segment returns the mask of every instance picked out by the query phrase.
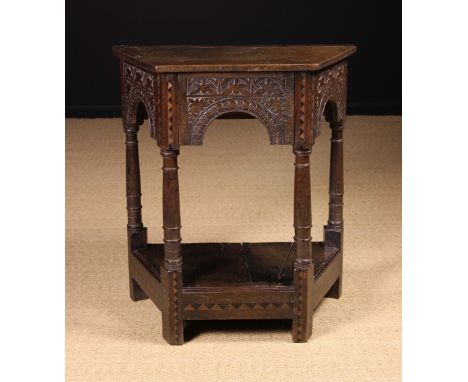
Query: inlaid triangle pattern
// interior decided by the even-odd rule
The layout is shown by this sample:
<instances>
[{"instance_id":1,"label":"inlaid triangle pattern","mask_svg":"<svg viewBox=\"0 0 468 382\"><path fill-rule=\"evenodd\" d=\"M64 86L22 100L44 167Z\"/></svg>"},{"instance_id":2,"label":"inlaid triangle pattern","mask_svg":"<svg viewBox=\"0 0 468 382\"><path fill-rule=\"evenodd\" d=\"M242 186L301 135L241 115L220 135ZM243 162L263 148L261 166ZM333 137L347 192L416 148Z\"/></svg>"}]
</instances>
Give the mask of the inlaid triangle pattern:
<instances>
[{"instance_id":1,"label":"inlaid triangle pattern","mask_svg":"<svg viewBox=\"0 0 468 382\"><path fill-rule=\"evenodd\" d=\"M289 310L293 308L293 304L289 303L243 303L221 304L199 304L194 303L190 304L186 304L184 307L184 311L204 311L239 310L254 310L258 311L269 310L269 311L276 310Z\"/></svg>"}]
</instances>

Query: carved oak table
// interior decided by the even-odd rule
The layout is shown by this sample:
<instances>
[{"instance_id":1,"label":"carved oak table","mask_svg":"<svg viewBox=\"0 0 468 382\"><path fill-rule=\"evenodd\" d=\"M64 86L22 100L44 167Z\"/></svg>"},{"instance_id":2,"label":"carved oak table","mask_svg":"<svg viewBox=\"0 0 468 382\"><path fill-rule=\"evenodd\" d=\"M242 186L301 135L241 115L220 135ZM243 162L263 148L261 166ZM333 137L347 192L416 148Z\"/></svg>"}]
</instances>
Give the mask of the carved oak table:
<instances>
[{"instance_id":1,"label":"carved oak table","mask_svg":"<svg viewBox=\"0 0 468 382\"><path fill-rule=\"evenodd\" d=\"M113 51L121 61L121 85L124 129L126 136L126 188L128 219L128 256L131 299L135 301L150 298L162 312L163 336L172 345L182 345L184 320L248 319L291 319L293 342L306 342L312 334L312 312L324 297L339 298L341 293L343 252L343 130L346 112L347 58L357 49L353 46L114 46ZM206 128L213 119L227 112L245 112L255 117L266 127L271 144L292 144L295 160L294 191L294 236L292 242L182 244L180 212L177 156L181 145L201 145ZM140 176L137 134L147 110L151 134L161 151L163 166L163 216L164 244L147 243L147 230L142 221ZM311 242L311 196L309 158L314 141L318 137L323 116L332 128L329 189L329 217L322 242Z\"/></svg>"}]
</instances>

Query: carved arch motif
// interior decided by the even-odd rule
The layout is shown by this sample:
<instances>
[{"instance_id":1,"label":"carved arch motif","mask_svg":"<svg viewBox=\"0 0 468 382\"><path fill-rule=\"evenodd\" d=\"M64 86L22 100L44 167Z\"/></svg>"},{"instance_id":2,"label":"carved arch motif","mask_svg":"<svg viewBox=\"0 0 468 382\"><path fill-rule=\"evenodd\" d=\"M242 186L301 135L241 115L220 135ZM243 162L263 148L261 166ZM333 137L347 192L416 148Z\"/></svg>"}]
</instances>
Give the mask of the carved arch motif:
<instances>
[{"instance_id":1,"label":"carved arch motif","mask_svg":"<svg viewBox=\"0 0 468 382\"><path fill-rule=\"evenodd\" d=\"M281 144L292 143L293 135L292 103L287 101L292 99L293 89L293 80L291 76L280 74L265 76L251 76L245 75L241 76L197 77L188 77L186 85L188 121L187 135L184 144L201 145L206 130L211 121L223 114L231 112L244 112L255 117L266 127L271 144Z\"/></svg>"},{"instance_id":2,"label":"carved arch motif","mask_svg":"<svg viewBox=\"0 0 468 382\"><path fill-rule=\"evenodd\" d=\"M211 121L223 114L231 112L245 112L255 117L266 127L271 144L281 144L284 139L284 132L280 125L284 122L284 118L280 113L269 108L268 102L262 102L250 100L230 98L226 98L215 102L207 106L194 120L190 133L191 144L197 145L203 143L203 138L206 130Z\"/></svg>"},{"instance_id":3,"label":"carved arch motif","mask_svg":"<svg viewBox=\"0 0 468 382\"><path fill-rule=\"evenodd\" d=\"M159 89L157 76L146 72L129 64L124 62L122 67L123 71L123 84L122 99L123 111L122 113L124 124L137 124L137 113L139 104L142 103L146 110L148 117L151 137L160 141L160 130L157 126L161 126L160 118L161 114L158 109L157 99L158 101L157 92Z\"/></svg>"},{"instance_id":4,"label":"carved arch motif","mask_svg":"<svg viewBox=\"0 0 468 382\"><path fill-rule=\"evenodd\" d=\"M345 119L346 115L346 102L347 80L347 62L345 61L340 63L319 72L314 76L313 97L313 110L312 114L313 120L313 127L314 137L319 136L322 122L326 105L330 102L334 110L333 117L337 121L329 121L334 122Z\"/></svg>"}]
</instances>

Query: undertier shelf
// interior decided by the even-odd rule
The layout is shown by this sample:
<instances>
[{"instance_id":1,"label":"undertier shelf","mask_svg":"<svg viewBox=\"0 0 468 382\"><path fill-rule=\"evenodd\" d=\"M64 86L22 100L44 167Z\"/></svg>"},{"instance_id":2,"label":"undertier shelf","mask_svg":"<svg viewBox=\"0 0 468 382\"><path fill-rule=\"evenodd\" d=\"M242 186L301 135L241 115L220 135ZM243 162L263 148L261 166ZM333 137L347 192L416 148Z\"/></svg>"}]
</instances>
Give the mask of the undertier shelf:
<instances>
[{"instance_id":1,"label":"undertier shelf","mask_svg":"<svg viewBox=\"0 0 468 382\"><path fill-rule=\"evenodd\" d=\"M191 290L207 288L272 288L276 289L291 288L293 283L294 244L289 242L271 242L267 243L212 243L182 244L183 272L183 284L184 290ZM163 264L164 254L164 244L148 244L145 249L135 250L134 254L140 261L156 278L160 280L160 268ZM339 251L335 248L325 247L323 242L312 242L313 257L324 253L325 262L314 265L314 275L317 279L320 274L332 260Z\"/></svg>"}]
</instances>

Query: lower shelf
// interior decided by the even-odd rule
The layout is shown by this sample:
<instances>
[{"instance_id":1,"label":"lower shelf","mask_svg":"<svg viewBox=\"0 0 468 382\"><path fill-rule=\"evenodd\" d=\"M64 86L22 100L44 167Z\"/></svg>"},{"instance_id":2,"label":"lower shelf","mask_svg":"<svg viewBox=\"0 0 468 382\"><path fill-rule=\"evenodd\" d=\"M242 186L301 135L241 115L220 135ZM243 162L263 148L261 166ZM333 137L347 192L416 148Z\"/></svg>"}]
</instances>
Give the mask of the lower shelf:
<instances>
[{"instance_id":1,"label":"lower shelf","mask_svg":"<svg viewBox=\"0 0 468 382\"><path fill-rule=\"evenodd\" d=\"M183 272L183 289L188 292L205 289L241 288L268 289L291 289L293 282L293 271L294 253L293 242L271 242L269 243L210 243L182 244ZM146 248L134 251L134 254L140 261L156 278L160 280L160 268L163 264L164 252L164 244L148 244ZM314 274L317 279L327 265L339 251L335 248L329 248L324 246L323 242L312 242L312 251L314 255L323 254L326 261L315 265Z\"/></svg>"}]
</instances>

